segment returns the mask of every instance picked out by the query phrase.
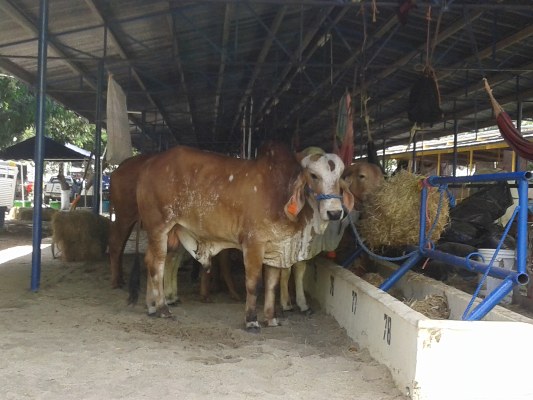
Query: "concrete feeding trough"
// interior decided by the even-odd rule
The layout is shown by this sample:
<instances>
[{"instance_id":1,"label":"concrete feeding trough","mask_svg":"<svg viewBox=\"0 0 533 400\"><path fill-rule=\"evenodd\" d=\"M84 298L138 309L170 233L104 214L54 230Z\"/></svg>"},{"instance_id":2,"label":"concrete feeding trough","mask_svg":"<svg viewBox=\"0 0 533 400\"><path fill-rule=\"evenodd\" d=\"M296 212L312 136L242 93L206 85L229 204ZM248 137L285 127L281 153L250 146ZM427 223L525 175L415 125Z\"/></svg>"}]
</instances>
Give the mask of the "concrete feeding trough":
<instances>
[{"instance_id":1,"label":"concrete feeding trough","mask_svg":"<svg viewBox=\"0 0 533 400\"><path fill-rule=\"evenodd\" d=\"M461 317L472 296L466 293L437 281L418 275L416 279L410 279L415 274L409 271L394 287L401 289L406 297L422 299L426 296L436 294L446 296L450 310L450 320L434 320L426 317L395 298L327 259L318 258L311 262L306 275L306 291L313 298L346 329L348 335L363 348L367 348L374 358L388 367L398 388L413 400L438 400L461 399L470 400L533 399L533 387L530 383L530 370L526 367L533 356L533 347L529 345L533 332L533 320L499 306L494 307L482 321L462 321ZM381 268L392 268L390 264Z\"/></svg>"}]
</instances>

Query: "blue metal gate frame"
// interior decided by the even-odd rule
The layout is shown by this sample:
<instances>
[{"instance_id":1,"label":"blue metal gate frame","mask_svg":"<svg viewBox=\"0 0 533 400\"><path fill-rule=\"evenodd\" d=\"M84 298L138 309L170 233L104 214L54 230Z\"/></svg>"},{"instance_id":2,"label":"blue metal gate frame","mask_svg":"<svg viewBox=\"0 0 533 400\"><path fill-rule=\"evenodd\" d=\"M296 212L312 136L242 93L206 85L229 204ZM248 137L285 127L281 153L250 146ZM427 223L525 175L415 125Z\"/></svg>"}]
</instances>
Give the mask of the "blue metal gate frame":
<instances>
[{"instance_id":1,"label":"blue metal gate frame","mask_svg":"<svg viewBox=\"0 0 533 400\"><path fill-rule=\"evenodd\" d=\"M502 279L501 283L490 293L468 314L468 307L463 316L463 320L475 321L481 319L508 294L518 285L525 285L530 281L527 272L527 247L528 231L527 227L528 209L528 191L529 181L532 177L532 172L514 172L510 173L487 174L464 177L453 177L431 176L426 179L427 184L434 187L452 184L475 183L501 181L516 181L518 186L518 204L515 208L512 216L507 225L493 257L488 263L472 260L472 256L479 254L474 252L466 257L460 257L439 251L434 249L425 234L426 230L427 185L423 186L421 196L419 245L410 257L386 280L381 284L380 289L387 291L409 270L424 258L439 260L449 265L473 271L497 278ZM492 265L496 258L505 237L515 218L517 218L516 257L516 270L509 270L498 267Z\"/></svg>"}]
</instances>

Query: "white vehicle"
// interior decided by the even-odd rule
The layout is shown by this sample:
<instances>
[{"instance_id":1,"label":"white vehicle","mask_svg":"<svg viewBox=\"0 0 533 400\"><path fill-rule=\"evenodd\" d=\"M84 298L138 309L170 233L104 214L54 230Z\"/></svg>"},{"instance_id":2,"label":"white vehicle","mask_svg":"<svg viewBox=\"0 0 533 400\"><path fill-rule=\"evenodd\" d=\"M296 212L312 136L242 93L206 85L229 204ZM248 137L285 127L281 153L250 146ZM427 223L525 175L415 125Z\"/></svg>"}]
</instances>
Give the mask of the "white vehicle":
<instances>
[{"instance_id":1,"label":"white vehicle","mask_svg":"<svg viewBox=\"0 0 533 400\"><path fill-rule=\"evenodd\" d=\"M52 177L49 182L46 183L43 190L44 202L45 204L49 204L50 200L56 200L61 201L61 195L62 191L61 187L61 183L57 177ZM71 176L66 176L65 178L71 189L73 187L74 181ZM72 201L72 192L70 198Z\"/></svg>"},{"instance_id":2,"label":"white vehicle","mask_svg":"<svg viewBox=\"0 0 533 400\"><path fill-rule=\"evenodd\" d=\"M13 206L15 194L16 184L18 172L18 168L16 163L11 161L0 161L0 207L7 207L8 210Z\"/></svg>"}]
</instances>

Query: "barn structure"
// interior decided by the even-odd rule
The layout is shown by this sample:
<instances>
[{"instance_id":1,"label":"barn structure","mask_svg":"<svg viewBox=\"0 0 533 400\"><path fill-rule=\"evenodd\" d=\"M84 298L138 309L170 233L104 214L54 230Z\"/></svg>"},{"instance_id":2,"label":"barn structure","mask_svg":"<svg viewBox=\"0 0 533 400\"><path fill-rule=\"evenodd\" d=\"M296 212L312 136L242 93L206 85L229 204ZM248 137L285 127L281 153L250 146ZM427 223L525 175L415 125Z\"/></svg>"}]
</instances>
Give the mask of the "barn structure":
<instances>
[{"instance_id":1,"label":"barn structure","mask_svg":"<svg viewBox=\"0 0 533 400\"><path fill-rule=\"evenodd\" d=\"M107 87L111 77L122 89L126 97L129 138L138 152L161 151L179 144L235 155L252 154L265 139L277 139L291 144L295 150L317 145L331 152L344 138L338 134L338 112L341 99L349 93L354 117L354 158L377 155L386 160L388 148L405 146L403 157L415 159L427 141L450 137L446 158L453 178L462 157L457 145L461 134L479 135L496 126L496 117L482 79L490 83L494 97L511 118L514 126L499 145L484 149L487 164L508 150L509 173L529 169L533 147L520 147L521 140L533 133L533 7L530 0L391 0L264 0L250 1L228 0L0 0L0 71L26 83L37 95L36 199L42 186L42 158L39 154L43 141L43 97L48 96L96 124L96 160L102 155L101 130L110 124L105 111ZM443 357L451 348L437 346L447 330L464 329L455 325L434 327L400 310L384 311L390 300L377 305L369 288L365 286L358 306L363 307L367 295L369 308L379 316L383 338L372 354L387 360L391 323L418 328L408 345L422 354L407 371L399 371L403 356L396 354L388 364L398 382L407 383L409 396L414 399L437 398L428 396L425 388L435 384L427 372L417 375L417 361L426 368L434 357ZM36 211L32 267L32 289L39 288L40 250L40 219ZM498 324L499 333L492 332L469 356L478 355L502 334L514 335L512 329ZM526 381L519 381L511 398L527 398L531 393ZM349 284L344 290L353 302L348 307L355 314L358 291ZM483 332L477 326L465 334L473 344ZM311 278L310 286L317 297L326 296ZM531 333L531 326L519 325L518 335ZM501 397L505 393L489 385L488 392ZM513 319L507 315L493 317L499 321ZM436 165L441 166L441 156L434 152ZM314 275L330 273L330 265ZM461 337L452 336L451 343L460 343ZM441 398L449 398L451 392L444 390ZM328 307L338 307L336 299ZM435 352L422 352L434 346Z\"/></svg>"}]
</instances>

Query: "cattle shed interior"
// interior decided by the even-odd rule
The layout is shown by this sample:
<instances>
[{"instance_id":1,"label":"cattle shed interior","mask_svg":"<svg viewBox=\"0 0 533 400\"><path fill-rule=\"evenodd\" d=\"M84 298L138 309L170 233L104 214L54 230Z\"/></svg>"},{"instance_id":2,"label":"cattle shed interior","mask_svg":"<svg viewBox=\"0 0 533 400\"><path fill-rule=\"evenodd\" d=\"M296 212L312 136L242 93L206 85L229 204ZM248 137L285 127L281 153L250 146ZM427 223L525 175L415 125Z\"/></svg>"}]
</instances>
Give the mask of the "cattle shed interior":
<instances>
[{"instance_id":1,"label":"cattle shed interior","mask_svg":"<svg viewBox=\"0 0 533 400\"><path fill-rule=\"evenodd\" d=\"M71 201L62 189L60 210L43 206L44 99L46 95L95 125L94 150L85 160L100 160L105 154L101 130L111 128L109 87L116 81L126 96L128 134L137 153L156 153L181 145L249 159L266 140L285 142L296 152L312 145L337 154L340 143L353 140L353 159L378 157L384 170L374 167L376 180L401 176L400 167L417 174L412 197L388 196L389 204L416 207L415 214L391 222L415 234L418 245L405 260L407 246L387 252L386 243L366 249L356 231L352 217L345 218L356 237L346 245L352 253L340 260L341 246L309 261L305 282L306 291L324 314L317 313L313 329L322 331L321 322L332 315L345 336L359 344L347 350L331 342L336 351L355 354L365 348L364 359L375 360L389 368L362 377L373 387L379 374L395 384L382 390L382 399L450 399L533 399L532 385L506 385L501 382L527 382L531 375L522 360L532 358L533 283L530 279L532 262L533 192L530 188L533 169L533 0L0 0L0 74L15 78L26 84L37 97L35 144L30 145L35 168L31 209L31 260L31 292L38 292L41 278L41 248L51 243L52 257L46 257L48 278L43 287L60 298L55 306L53 296L29 298L1 310L11 312L30 305L39 318L26 317L6 338L32 344L41 327L50 325L38 307L59 315L55 307L75 304L74 334L63 341L64 325L53 336L66 346L80 335L82 349L102 320L114 331L104 338L111 347L88 360L75 359L84 375L84 367L101 368L92 362L106 354L115 357L117 335L142 351L146 340L159 336L153 349L174 357L176 329L155 322L135 336L141 325L136 310L124 312L125 299L116 297L103 307L111 287L108 236L97 232L101 262L90 267L55 263L54 235L42 242L44 211L75 210L79 195ZM464 213L479 211L493 230L483 243L453 238L442 244L467 245L467 256L434 246L430 236L442 210L456 200L459 205L469 197L474 199ZM181 330L184 340L212 341L223 356L207 357L204 365L220 361L231 372L233 349L239 361L245 360L241 347L221 346L209 325L215 321L225 336L234 336L234 320L226 320L224 312L242 308L242 304L205 305L194 299L191 277L189 299L198 314L210 310L200 330ZM321 397L333 394L348 381L344 371L324 377L329 367L319 347L320 355L313 361L303 353L294 357L316 366L319 378L302 373L304 385L295 398L328 380L330 385ZM130 184L136 219L130 223L150 229L142 210L155 204L146 176L160 175L149 163L139 181ZM88 213L108 223L119 215L100 189L103 163L94 162L94 184ZM490 216L493 202L475 202L485 183L514 181L505 188L498 216ZM438 296L447 302L447 316L431 317L415 309L412 302ZM282 343L296 325L303 331L298 338L308 349L309 314L302 315L279 327ZM129 260L155 238L136 228L125 246ZM334 195L307 188L307 196L316 200L339 199L349 193L337 175ZM164 368L188 381L208 376L186 363L181 371ZM427 234L430 185L439 188L434 221ZM511 255L490 271L508 233L513 237ZM381 284L364 279L367 265L356 267L363 249ZM495 101L510 117L505 130L496 124ZM13 359L26 361L16 345L0 345ZM173 377L155 382L156 393L170 381L181 390L186 385ZM480 250L492 250L490 264L475 260ZM412 273L422 263L444 274ZM104 398L115 389L115 381L110 381L95 398ZM228 389L227 393L275 398L242 390L238 381L238 390ZM414 103L423 110L428 120L413 118ZM496 290L482 285L487 277L499 282ZM246 369L235 363L236 377L255 383L240 373ZM193 326L197 316L175 313ZM182 350L181 356L194 363L202 360ZM19 381L35 381L18 374L22 367L13 364ZM159 341L162 329L168 330L170 341ZM71 353L91 355L74 345ZM343 215L342 201L338 201L337 219ZM210 393L221 393L227 387L213 387ZM274 350L276 369L282 357ZM49 362L41 375L48 379ZM496 370L499 379L486 378ZM113 171L119 162L104 166ZM401 296L385 292L400 289ZM386 231L381 223L369 224ZM82 292L81 302L71 301ZM346 132L353 125L353 139ZM441 225L451 226L452 217ZM147 264L154 253L150 247Z\"/></svg>"},{"instance_id":2,"label":"cattle shed interior","mask_svg":"<svg viewBox=\"0 0 533 400\"><path fill-rule=\"evenodd\" d=\"M178 144L235 154L240 151L244 128L251 134L254 148L266 139L281 139L297 147L318 146L331 151L340 99L348 91L354 102L356 155L364 156L369 138L378 149L410 143L413 125L407 114L410 91L428 64L436 73L443 117L433 124L420 124L414 140L427 140L463 132L477 132L495 125L495 118L481 78L487 78L498 101L524 131L533 113L533 8L529 0L334 1L316 0L285 1L275 0L244 1L230 0L115 0L0 0L0 69L36 88L38 83L38 42L40 27L41 3L48 3L46 80L46 94L96 124L98 118L105 128L105 91L109 74L122 87L127 97L128 114L133 145L141 152L162 150Z\"/></svg>"}]
</instances>

